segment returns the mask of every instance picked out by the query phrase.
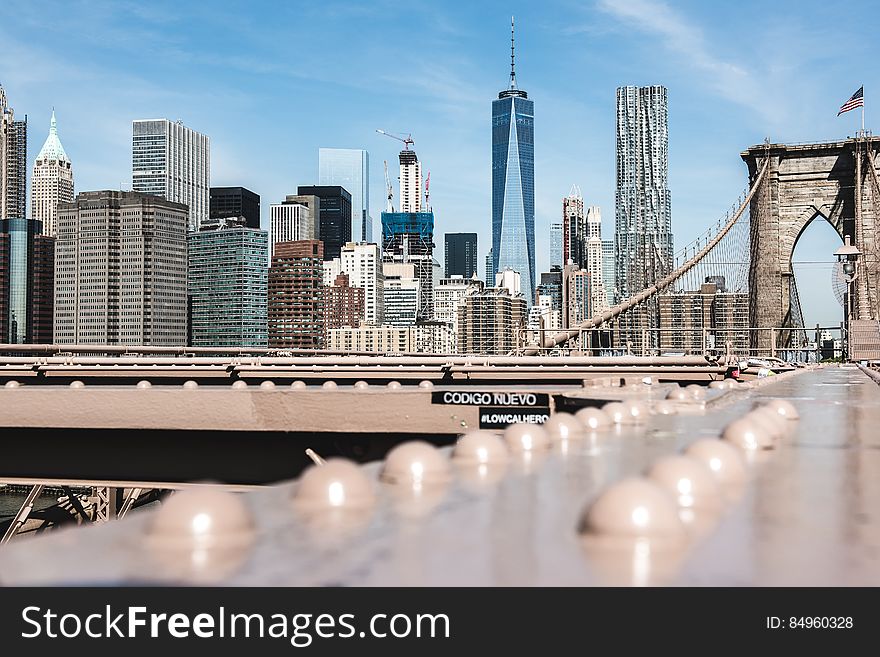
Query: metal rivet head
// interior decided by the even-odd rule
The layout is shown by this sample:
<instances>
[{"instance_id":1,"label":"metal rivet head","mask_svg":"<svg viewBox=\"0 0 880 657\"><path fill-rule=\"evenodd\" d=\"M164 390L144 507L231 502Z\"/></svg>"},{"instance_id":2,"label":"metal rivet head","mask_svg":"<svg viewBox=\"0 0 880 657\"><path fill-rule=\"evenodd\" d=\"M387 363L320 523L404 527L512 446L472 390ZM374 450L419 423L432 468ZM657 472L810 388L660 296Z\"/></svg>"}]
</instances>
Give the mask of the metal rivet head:
<instances>
[{"instance_id":1,"label":"metal rivet head","mask_svg":"<svg viewBox=\"0 0 880 657\"><path fill-rule=\"evenodd\" d=\"M585 511L582 517L580 529L582 533L621 538L652 538L681 540L685 535L685 529L678 513L678 508L672 497L659 485L643 478L629 478L612 485L599 496Z\"/></svg>"},{"instance_id":2,"label":"metal rivet head","mask_svg":"<svg viewBox=\"0 0 880 657\"><path fill-rule=\"evenodd\" d=\"M273 381L269 380L264 381L260 383L260 388L266 390L271 390L275 389L276 385Z\"/></svg>"},{"instance_id":3,"label":"metal rivet head","mask_svg":"<svg viewBox=\"0 0 880 657\"><path fill-rule=\"evenodd\" d=\"M183 383L183 388L189 390L198 389L199 385L196 381L192 380L188 380Z\"/></svg>"},{"instance_id":4,"label":"metal rivet head","mask_svg":"<svg viewBox=\"0 0 880 657\"><path fill-rule=\"evenodd\" d=\"M741 454L732 446L728 443L720 440L709 438L704 438L696 441L686 448L684 453L689 457L704 463L708 469L722 486L728 487L733 486L740 486L746 479L745 465Z\"/></svg>"},{"instance_id":5,"label":"metal rivet head","mask_svg":"<svg viewBox=\"0 0 880 657\"><path fill-rule=\"evenodd\" d=\"M714 380L710 382L708 387L711 389L722 390L727 389L728 386L725 380Z\"/></svg>"},{"instance_id":6,"label":"metal rivet head","mask_svg":"<svg viewBox=\"0 0 880 657\"><path fill-rule=\"evenodd\" d=\"M81 389L85 387L85 385L82 381L76 380L77 381L72 381L69 385L70 388L75 389Z\"/></svg>"},{"instance_id":7,"label":"metal rivet head","mask_svg":"<svg viewBox=\"0 0 880 657\"><path fill-rule=\"evenodd\" d=\"M726 426L722 434L723 439L745 450L770 449L773 447L773 439L766 427L763 423L756 422L754 418L746 416L742 418L735 420Z\"/></svg>"},{"instance_id":8,"label":"metal rivet head","mask_svg":"<svg viewBox=\"0 0 880 657\"><path fill-rule=\"evenodd\" d=\"M247 389L248 385L245 381L241 380L237 380L231 385L232 389L238 390L242 390Z\"/></svg>"},{"instance_id":9,"label":"metal rivet head","mask_svg":"<svg viewBox=\"0 0 880 657\"><path fill-rule=\"evenodd\" d=\"M397 381L391 381L387 384L387 388L390 390L400 390L402 387L401 383Z\"/></svg>"},{"instance_id":10,"label":"metal rivet head","mask_svg":"<svg viewBox=\"0 0 880 657\"><path fill-rule=\"evenodd\" d=\"M661 400L654 403L652 409L653 412L658 415L673 415L677 413L675 406L669 401Z\"/></svg>"},{"instance_id":11,"label":"metal rivet head","mask_svg":"<svg viewBox=\"0 0 880 657\"><path fill-rule=\"evenodd\" d=\"M450 468L448 460L432 445L426 442L417 440L403 443L396 446L387 455L380 474L382 480L389 483L416 486L429 485L447 481L450 476Z\"/></svg>"},{"instance_id":12,"label":"metal rivet head","mask_svg":"<svg viewBox=\"0 0 880 657\"><path fill-rule=\"evenodd\" d=\"M690 384L684 388L684 391L688 393L691 399L699 401L705 399L706 395L706 390L703 386L696 384Z\"/></svg>"},{"instance_id":13,"label":"metal rivet head","mask_svg":"<svg viewBox=\"0 0 880 657\"><path fill-rule=\"evenodd\" d=\"M175 578L197 582L211 582L220 580L235 571L244 561L254 540L255 530L251 513L239 496L213 487L200 487L177 492L161 505L148 529L146 540L150 548L150 554L162 567L162 573Z\"/></svg>"},{"instance_id":14,"label":"metal rivet head","mask_svg":"<svg viewBox=\"0 0 880 657\"><path fill-rule=\"evenodd\" d=\"M365 381L356 381L353 387L357 390L364 390L369 388L369 384Z\"/></svg>"},{"instance_id":15,"label":"metal rivet head","mask_svg":"<svg viewBox=\"0 0 880 657\"><path fill-rule=\"evenodd\" d=\"M715 509L721 506L722 499L719 487L715 478L703 462L688 456L672 455L660 459L650 467L647 473L648 478L663 487L678 503L681 507L705 509Z\"/></svg>"},{"instance_id":16,"label":"metal rivet head","mask_svg":"<svg viewBox=\"0 0 880 657\"><path fill-rule=\"evenodd\" d=\"M352 461L340 458L330 458L324 464L311 466L303 474L296 489L294 498L297 505L304 509L320 511L331 509L355 509L360 510L372 507L375 502L375 495L371 481L360 467Z\"/></svg>"},{"instance_id":17,"label":"metal rivet head","mask_svg":"<svg viewBox=\"0 0 880 657\"><path fill-rule=\"evenodd\" d=\"M693 401L693 398L689 392L684 388L678 387L674 387L667 392L666 399L675 402Z\"/></svg>"},{"instance_id":18,"label":"metal rivet head","mask_svg":"<svg viewBox=\"0 0 880 657\"><path fill-rule=\"evenodd\" d=\"M799 420L799 414L795 406L789 401L782 399L774 399L767 402L766 406L787 420Z\"/></svg>"},{"instance_id":19,"label":"metal rivet head","mask_svg":"<svg viewBox=\"0 0 880 657\"><path fill-rule=\"evenodd\" d=\"M322 388L328 390L334 390L338 388L338 387L335 381L327 381L322 384Z\"/></svg>"},{"instance_id":20,"label":"metal rivet head","mask_svg":"<svg viewBox=\"0 0 880 657\"><path fill-rule=\"evenodd\" d=\"M575 416L568 413L560 412L556 412L544 423L543 427L550 437L553 442L562 442L576 439L584 435L584 426Z\"/></svg>"},{"instance_id":21,"label":"metal rivet head","mask_svg":"<svg viewBox=\"0 0 880 657\"><path fill-rule=\"evenodd\" d=\"M595 431L608 430L612 423L611 419L603 410L593 407L586 407L578 410L574 415L588 430Z\"/></svg>"},{"instance_id":22,"label":"metal rivet head","mask_svg":"<svg viewBox=\"0 0 880 657\"><path fill-rule=\"evenodd\" d=\"M253 519L249 510L239 496L211 486L202 486L175 493L159 507L150 530L150 537L171 543L211 546L228 541L233 541L249 535L254 529Z\"/></svg>"},{"instance_id":23,"label":"metal rivet head","mask_svg":"<svg viewBox=\"0 0 880 657\"><path fill-rule=\"evenodd\" d=\"M434 387L434 385L431 381L425 380L424 380L419 383L419 388L428 389L430 389Z\"/></svg>"},{"instance_id":24,"label":"metal rivet head","mask_svg":"<svg viewBox=\"0 0 880 657\"><path fill-rule=\"evenodd\" d=\"M546 449L550 446L550 439L544 428L540 425L534 424L520 423L508 426L504 431L504 439L509 449L514 452L525 452L542 451Z\"/></svg>"},{"instance_id":25,"label":"metal rivet head","mask_svg":"<svg viewBox=\"0 0 880 657\"><path fill-rule=\"evenodd\" d=\"M627 415L625 419L625 423L641 424L647 421L648 413L647 406L641 402L633 400L628 400L623 403Z\"/></svg>"},{"instance_id":26,"label":"metal rivet head","mask_svg":"<svg viewBox=\"0 0 880 657\"><path fill-rule=\"evenodd\" d=\"M307 388L307 384L303 381L301 380L297 380L293 382L292 382L290 387L293 389L299 390Z\"/></svg>"},{"instance_id":27,"label":"metal rivet head","mask_svg":"<svg viewBox=\"0 0 880 657\"><path fill-rule=\"evenodd\" d=\"M21 384L17 381L11 380L6 382L4 387L7 388L19 388Z\"/></svg>"},{"instance_id":28,"label":"metal rivet head","mask_svg":"<svg viewBox=\"0 0 880 657\"><path fill-rule=\"evenodd\" d=\"M775 439L779 439L783 438L787 435L790 425L784 418L771 409L765 406L759 406L746 415L757 423L763 424L770 435Z\"/></svg>"},{"instance_id":29,"label":"metal rivet head","mask_svg":"<svg viewBox=\"0 0 880 657\"><path fill-rule=\"evenodd\" d=\"M452 452L453 459L464 463L487 464L506 463L510 457L504 441L497 434L487 431L478 431L468 432L459 438Z\"/></svg>"},{"instance_id":30,"label":"metal rivet head","mask_svg":"<svg viewBox=\"0 0 880 657\"><path fill-rule=\"evenodd\" d=\"M602 407L602 411L609 417L614 424L630 423L631 421L629 412L622 402L611 402L606 404Z\"/></svg>"},{"instance_id":31,"label":"metal rivet head","mask_svg":"<svg viewBox=\"0 0 880 657\"><path fill-rule=\"evenodd\" d=\"M141 380L136 384L136 388L139 389L148 389L152 387L152 384L147 380Z\"/></svg>"}]
</instances>

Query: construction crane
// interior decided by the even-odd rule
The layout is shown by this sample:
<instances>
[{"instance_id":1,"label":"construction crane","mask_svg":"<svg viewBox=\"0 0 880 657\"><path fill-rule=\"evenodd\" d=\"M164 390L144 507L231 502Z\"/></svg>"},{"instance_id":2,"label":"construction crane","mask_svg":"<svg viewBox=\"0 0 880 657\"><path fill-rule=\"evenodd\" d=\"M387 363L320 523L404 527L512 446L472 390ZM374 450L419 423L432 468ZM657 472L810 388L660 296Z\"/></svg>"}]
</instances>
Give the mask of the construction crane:
<instances>
[{"instance_id":1,"label":"construction crane","mask_svg":"<svg viewBox=\"0 0 880 657\"><path fill-rule=\"evenodd\" d=\"M406 137L387 132L377 128L376 132L383 135L393 138L404 143L404 149L408 151L409 145L415 145L410 133L405 136Z\"/></svg>"},{"instance_id":2,"label":"construction crane","mask_svg":"<svg viewBox=\"0 0 880 657\"><path fill-rule=\"evenodd\" d=\"M384 162L384 170L385 182L387 193L386 208L386 212L390 213L394 212L393 205L393 188L391 184L388 172L387 159Z\"/></svg>"}]
</instances>

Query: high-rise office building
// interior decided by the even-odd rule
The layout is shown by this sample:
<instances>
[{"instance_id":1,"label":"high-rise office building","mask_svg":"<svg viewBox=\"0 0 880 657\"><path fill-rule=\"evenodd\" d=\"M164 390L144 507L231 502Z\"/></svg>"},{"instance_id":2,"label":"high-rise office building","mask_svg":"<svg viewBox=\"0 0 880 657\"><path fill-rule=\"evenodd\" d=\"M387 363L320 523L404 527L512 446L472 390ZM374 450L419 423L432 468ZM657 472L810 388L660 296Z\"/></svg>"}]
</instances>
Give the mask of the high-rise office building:
<instances>
[{"instance_id":1,"label":"high-rise office building","mask_svg":"<svg viewBox=\"0 0 880 657\"><path fill-rule=\"evenodd\" d=\"M261 226L260 217L260 196L252 191L240 186L232 187L210 187L209 218L214 219L225 219L235 217L244 217L246 227L259 230Z\"/></svg>"},{"instance_id":2,"label":"high-rise office building","mask_svg":"<svg viewBox=\"0 0 880 657\"><path fill-rule=\"evenodd\" d=\"M573 264L568 264L563 267L562 273L563 293L563 320L566 326L573 329L591 317L592 311L590 304L590 283L588 271Z\"/></svg>"},{"instance_id":3,"label":"high-rise office building","mask_svg":"<svg viewBox=\"0 0 880 657\"><path fill-rule=\"evenodd\" d=\"M324 323L325 331L346 327L358 328L363 321L365 296L363 288L351 286L348 275L340 272L335 278L332 285L326 287L325 319Z\"/></svg>"},{"instance_id":4,"label":"high-rise office building","mask_svg":"<svg viewBox=\"0 0 880 657\"><path fill-rule=\"evenodd\" d=\"M435 262L433 258L433 236L434 216L431 210L419 212L382 212L383 248L383 260L386 275L388 274L387 264L410 264L414 270L414 277L418 279L420 296L417 311L417 321L432 320L434 315L433 299ZM386 297L386 315L389 302Z\"/></svg>"},{"instance_id":5,"label":"high-rise office building","mask_svg":"<svg viewBox=\"0 0 880 657\"><path fill-rule=\"evenodd\" d=\"M0 219L0 341L14 344L31 343L52 343L54 274L54 238L43 235L40 222L22 219Z\"/></svg>"},{"instance_id":6,"label":"high-rise office building","mask_svg":"<svg viewBox=\"0 0 880 657\"><path fill-rule=\"evenodd\" d=\"M273 254L275 244L283 242L320 239L319 227L320 199L314 195L288 195L284 202L270 205L270 236Z\"/></svg>"},{"instance_id":7,"label":"high-rise office building","mask_svg":"<svg viewBox=\"0 0 880 657\"><path fill-rule=\"evenodd\" d=\"M549 272L542 272L539 284L537 288L537 294L551 298L551 308L559 313L562 318L563 303L562 272L562 267L554 265Z\"/></svg>"},{"instance_id":8,"label":"high-rise office building","mask_svg":"<svg viewBox=\"0 0 880 657\"><path fill-rule=\"evenodd\" d=\"M57 212L59 203L71 203L74 199L74 181L72 164L63 147L58 136L56 117L53 109L50 125L49 134L34 163L32 179L31 219L42 223L43 234L54 237L57 233Z\"/></svg>"},{"instance_id":9,"label":"high-rise office building","mask_svg":"<svg viewBox=\"0 0 880 657\"><path fill-rule=\"evenodd\" d=\"M0 219L26 219L27 181L27 116L22 120L16 120L13 108L9 106L3 87L0 84Z\"/></svg>"},{"instance_id":10,"label":"high-rise office building","mask_svg":"<svg viewBox=\"0 0 880 657\"><path fill-rule=\"evenodd\" d=\"M444 254L445 270L445 277L461 276L469 280L477 270L477 233L446 233L445 238L445 250Z\"/></svg>"},{"instance_id":11,"label":"high-rise office building","mask_svg":"<svg viewBox=\"0 0 880 657\"><path fill-rule=\"evenodd\" d=\"M563 221L563 265L573 264L583 268L586 264L586 252L587 226L583 200L580 190L577 185L573 185L569 195L563 199L562 207Z\"/></svg>"},{"instance_id":12,"label":"high-rise office building","mask_svg":"<svg viewBox=\"0 0 880 657\"><path fill-rule=\"evenodd\" d=\"M351 242L343 246L341 257L324 263L324 286L331 286L338 275L343 273L348 276L350 285L364 290L364 304L363 321L372 325L381 325L384 320L384 299L383 292L384 280L383 267L379 246L373 243Z\"/></svg>"},{"instance_id":13,"label":"high-rise office building","mask_svg":"<svg viewBox=\"0 0 880 657\"><path fill-rule=\"evenodd\" d=\"M319 163L318 184L326 186L339 185L351 193L351 218L350 239L354 241L372 242L372 219L369 213L369 154L366 150L352 149L319 148Z\"/></svg>"},{"instance_id":14,"label":"high-rise office building","mask_svg":"<svg viewBox=\"0 0 880 657\"><path fill-rule=\"evenodd\" d=\"M514 64L514 38L512 21L511 26L511 66L509 87L498 94L498 99L492 102L492 201L493 271L497 272L509 267L519 272L522 277L523 293L528 302L532 303L535 284L534 186L534 102L529 100L526 92L517 88Z\"/></svg>"},{"instance_id":15,"label":"high-rise office building","mask_svg":"<svg viewBox=\"0 0 880 657\"><path fill-rule=\"evenodd\" d=\"M323 185L319 186L298 186L297 195L316 196L319 200L318 217L316 226L318 237L323 243L323 252L325 261L340 257L342 246L352 240L351 233L352 197L348 190L338 185Z\"/></svg>"},{"instance_id":16,"label":"high-rise office building","mask_svg":"<svg viewBox=\"0 0 880 657\"><path fill-rule=\"evenodd\" d=\"M420 320L419 313L423 293L422 284L416 265L411 262L391 262L385 261L383 265L384 280L383 285L384 317L384 324L392 326L410 326Z\"/></svg>"},{"instance_id":17,"label":"high-rise office building","mask_svg":"<svg viewBox=\"0 0 880 657\"><path fill-rule=\"evenodd\" d=\"M608 307L615 305L616 301L616 272L614 240L603 240L601 242L602 254L603 282Z\"/></svg>"},{"instance_id":18,"label":"high-rise office building","mask_svg":"<svg viewBox=\"0 0 880 657\"><path fill-rule=\"evenodd\" d=\"M671 208L668 184L668 109L666 88L661 86L637 87L628 86L617 88L617 172L615 226L617 284L622 300L639 292L671 271L673 263L673 237L671 227Z\"/></svg>"},{"instance_id":19,"label":"high-rise office building","mask_svg":"<svg viewBox=\"0 0 880 657\"><path fill-rule=\"evenodd\" d=\"M325 289L323 282L323 243L317 239L275 243L268 276L268 339L270 347L285 349L321 349L324 343Z\"/></svg>"},{"instance_id":20,"label":"high-rise office building","mask_svg":"<svg viewBox=\"0 0 880 657\"><path fill-rule=\"evenodd\" d=\"M559 222L552 222L549 228L549 267L557 266L561 267L563 263L563 223Z\"/></svg>"},{"instance_id":21,"label":"high-rise office building","mask_svg":"<svg viewBox=\"0 0 880 657\"><path fill-rule=\"evenodd\" d=\"M96 191L79 193L74 202L59 204L56 249L54 341L59 344L185 346L187 339L187 252L186 233L188 214L186 206L157 196L133 192Z\"/></svg>"},{"instance_id":22,"label":"high-rise office building","mask_svg":"<svg viewBox=\"0 0 880 657\"><path fill-rule=\"evenodd\" d=\"M246 217L240 215L224 219L212 219L199 230L188 234L188 281L190 345L200 347L266 347L268 343L267 322L267 286L268 232L248 226Z\"/></svg>"},{"instance_id":23,"label":"high-rise office building","mask_svg":"<svg viewBox=\"0 0 880 657\"><path fill-rule=\"evenodd\" d=\"M475 276L468 278L458 275L441 279L435 290L435 320L447 323L455 328L457 324L457 304L469 288L475 285L484 286L482 280Z\"/></svg>"},{"instance_id":24,"label":"high-rise office building","mask_svg":"<svg viewBox=\"0 0 880 657\"><path fill-rule=\"evenodd\" d=\"M166 119L145 119L132 121L132 191L159 196L172 202L185 204L188 208L187 231L196 231L209 216L210 204L210 138L184 125L181 121L173 122Z\"/></svg>"},{"instance_id":25,"label":"high-rise office building","mask_svg":"<svg viewBox=\"0 0 880 657\"><path fill-rule=\"evenodd\" d=\"M496 287L481 289L476 285L459 301L457 333L458 352L464 354L506 355L522 345L521 340L522 331L526 328L528 308L525 299L521 294L514 295L505 287Z\"/></svg>"}]
</instances>

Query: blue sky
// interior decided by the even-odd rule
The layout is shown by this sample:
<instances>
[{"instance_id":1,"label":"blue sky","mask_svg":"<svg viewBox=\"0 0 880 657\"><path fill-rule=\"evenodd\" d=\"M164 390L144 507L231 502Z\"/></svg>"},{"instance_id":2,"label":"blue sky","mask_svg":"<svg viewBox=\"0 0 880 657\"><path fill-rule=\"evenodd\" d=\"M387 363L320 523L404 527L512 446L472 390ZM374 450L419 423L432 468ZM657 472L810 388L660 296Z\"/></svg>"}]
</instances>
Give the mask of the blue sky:
<instances>
[{"instance_id":1,"label":"blue sky","mask_svg":"<svg viewBox=\"0 0 880 657\"><path fill-rule=\"evenodd\" d=\"M0 79L17 114L29 114L31 160L44 140L52 105L57 109L60 136L74 163L77 191L129 185L131 119L161 117L180 120L212 138L212 184L246 186L261 194L264 210L300 184L316 183L318 147L366 148L371 156L371 210L377 220L384 201L382 159L394 165L399 143L374 133L376 128L413 135L418 155L430 173L439 246L444 232L478 231L481 256L490 244L490 102L508 82L510 14L517 18L517 80L535 102L537 270L547 269L547 225L560 216L561 199L576 182L588 203L602 206L606 237L613 229L615 87L625 84L664 84L670 91L670 185L676 246L687 244L728 208L747 182L739 151L770 136L774 142L837 139L853 133L858 127L858 111L836 118L837 107L864 83L870 129L877 83L873 3L779 2L718 3L603 0L583 2L280 2L67 2L19 3L0 20ZM801 291L821 288L815 311L804 301L815 321L838 321L827 266L807 265ZM797 252L796 259L819 260L835 248L819 236Z\"/></svg>"}]
</instances>

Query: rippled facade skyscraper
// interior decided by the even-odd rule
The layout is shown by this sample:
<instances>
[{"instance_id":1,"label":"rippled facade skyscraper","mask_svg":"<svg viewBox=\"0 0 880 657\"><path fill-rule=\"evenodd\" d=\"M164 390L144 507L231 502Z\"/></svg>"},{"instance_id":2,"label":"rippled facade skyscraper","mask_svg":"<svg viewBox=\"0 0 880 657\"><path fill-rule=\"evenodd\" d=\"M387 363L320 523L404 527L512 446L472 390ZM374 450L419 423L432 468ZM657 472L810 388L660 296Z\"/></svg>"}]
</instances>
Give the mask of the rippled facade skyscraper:
<instances>
[{"instance_id":1,"label":"rippled facade skyscraper","mask_svg":"<svg viewBox=\"0 0 880 657\"><path fill-rule=\"evenodd\" d=\"M492 245L494 273L509 267L520 273L523 293L529 305L534 303L535 278L534 189L534 102L528 99L528 93L517 88L514 63L513 21L511 27L511 67L509 88L501 91L492 104Z\"/></svg>"}]
</instances>

